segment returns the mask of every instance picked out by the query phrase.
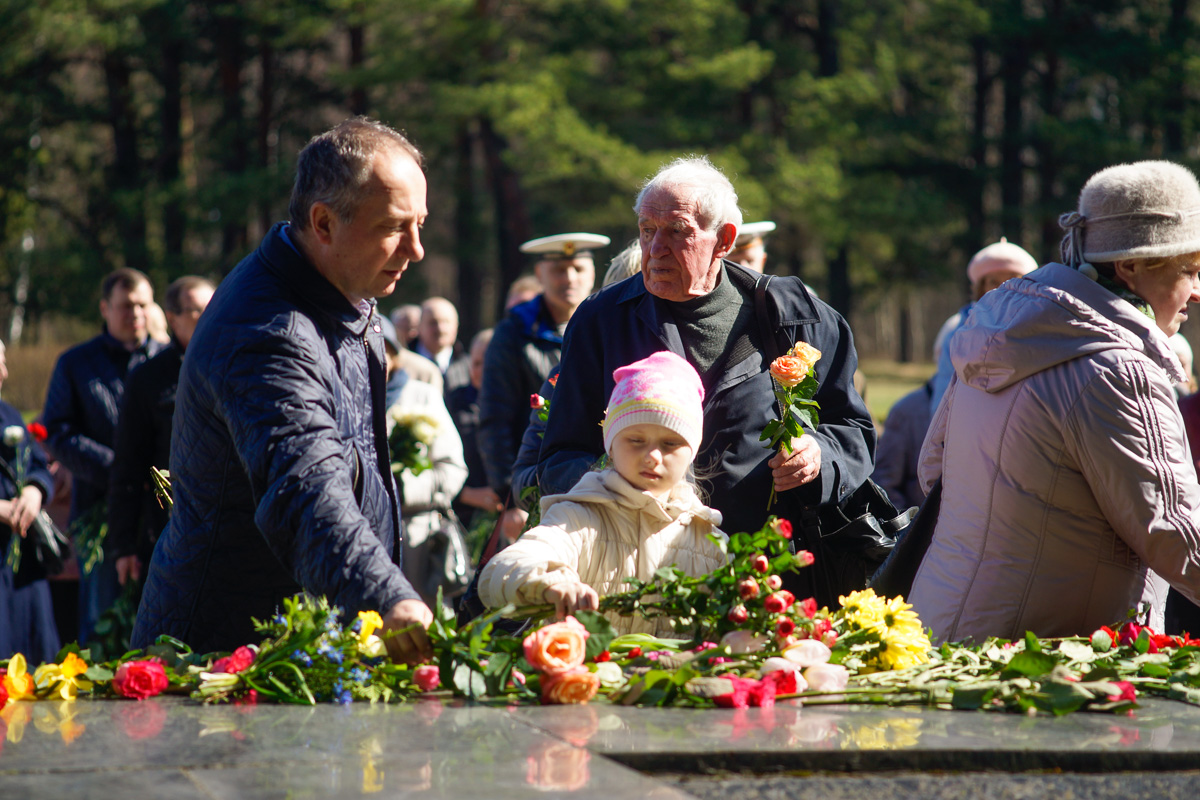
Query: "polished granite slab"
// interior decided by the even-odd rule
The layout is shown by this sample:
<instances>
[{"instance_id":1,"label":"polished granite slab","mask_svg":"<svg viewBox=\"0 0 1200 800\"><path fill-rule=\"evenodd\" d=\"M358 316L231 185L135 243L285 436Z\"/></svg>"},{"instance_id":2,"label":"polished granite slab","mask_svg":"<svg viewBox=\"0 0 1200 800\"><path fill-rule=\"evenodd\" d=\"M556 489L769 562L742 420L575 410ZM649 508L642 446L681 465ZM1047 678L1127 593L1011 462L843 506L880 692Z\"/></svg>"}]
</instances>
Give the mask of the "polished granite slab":
<instances>
[{"instance_id":1,"label":"polished granite slab","mask_svg":"<svg viewBox=\"0 0 1200 800\"><path fill-rule=\"evenodd\" d=\"M911 786L924 769L943 772L1006 771L1017 777L1048 770L1101 774L1141 770L1150 775L1200 769L1200 707L1150 700L1132 716L1076 714L1060 718L863 706L795 706L741 710L628 708L608 705L525 707L477 706L434 700L394 706L202 706L180 697L145 700L14 703L0 712L0 797L234 798L417 797L490 798L527 797L532 793L610 798L614 795L655 798L785 796L835 797L840 786L853 796L854 781L871 772L892 787ZM770 794L773 780L803 791ZM688 777L724 773L728 777L689 783Z\"/></svg>"}]
</instances>

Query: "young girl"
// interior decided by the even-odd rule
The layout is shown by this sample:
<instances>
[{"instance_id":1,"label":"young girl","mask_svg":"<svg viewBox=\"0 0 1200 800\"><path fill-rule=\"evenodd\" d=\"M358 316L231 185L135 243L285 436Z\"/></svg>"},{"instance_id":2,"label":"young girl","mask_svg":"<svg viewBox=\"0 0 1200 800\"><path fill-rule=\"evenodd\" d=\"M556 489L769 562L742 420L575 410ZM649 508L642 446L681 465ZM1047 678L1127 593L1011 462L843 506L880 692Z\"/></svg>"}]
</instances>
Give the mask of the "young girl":
<instances>
[{"instance_id":1,"label":"young girl","mask_svg":"<svg viewBox=\"0 0 1200 800\"><path fill-rule=\"evenodd\" d=\"M587 474L566 494L543 497L541 524L525 533L515 544L497 554L486 566L480 578L480 598L489 606L553 603L560 617L580 609L595 609L599 595L622 591L627 576L649 581L658 568L673 565L692 575L705 574L725 562L725 554L707 535L718 531L721 513L702 504L687 476L701 440L703 387L695 370L681 357L664 351L614 371L615 384L602 427L611 467ZM666 636L673 633L669 619L650 620L612 615L610 619L619 633L643 632Z\"/></svg>"}]
</instances>

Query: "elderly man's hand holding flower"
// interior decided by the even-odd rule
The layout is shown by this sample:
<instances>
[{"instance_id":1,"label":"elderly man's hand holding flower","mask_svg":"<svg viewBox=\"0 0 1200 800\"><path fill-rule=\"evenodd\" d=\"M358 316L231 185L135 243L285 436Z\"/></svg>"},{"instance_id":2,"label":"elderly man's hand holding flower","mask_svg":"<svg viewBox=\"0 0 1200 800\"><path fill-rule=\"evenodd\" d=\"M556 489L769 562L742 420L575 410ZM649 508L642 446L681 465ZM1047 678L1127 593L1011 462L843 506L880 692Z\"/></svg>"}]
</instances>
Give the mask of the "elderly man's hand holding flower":
<instances>
[{"instance_id":1,"label":"elderly man's hand holding flower","mask_svg":"<svg viewBox=\"0 0 1200 800\"><path fill-rule=\"evenodd\" d=\"M792 349L772 362L769 370L776 388L774 392L782 418L771 421L764 429L760 438L777 451L768 462L773 478L773 493L784 491L809 483L819 476L821 465L821 451L818 442L805 432L805 428L814 431L819 423L817 402L812 399L819 387L815 374L815 365L821 357L820 351L805 342L798 342Z\"/></svg>"}]
</instances>

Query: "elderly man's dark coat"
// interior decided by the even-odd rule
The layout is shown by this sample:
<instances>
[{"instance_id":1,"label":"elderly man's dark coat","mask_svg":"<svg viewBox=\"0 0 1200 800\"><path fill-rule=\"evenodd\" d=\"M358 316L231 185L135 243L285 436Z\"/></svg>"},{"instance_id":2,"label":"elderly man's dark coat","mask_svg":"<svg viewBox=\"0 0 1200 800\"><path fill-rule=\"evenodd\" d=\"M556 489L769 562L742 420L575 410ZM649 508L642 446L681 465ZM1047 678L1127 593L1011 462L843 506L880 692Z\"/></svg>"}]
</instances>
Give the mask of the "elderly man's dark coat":
<instances>
[{"instance_id":1,"label":"elderly man's dark coat","mask_svg":"<svg viewBox=\"0 0 1200 800\"><path fill-rule=\"evenodd\" d=\"M722 529L732 533L759 529L770 513L798 520L800 509L840 500L860 486L871 474L876 436L867 408L852 384L858 358L845 319L809 292L799 279L775 277L765 295L768 315L780 349L805 340L823 353L816 367L821 423L815 435L823 456L819 479L783 493L768 512L772 478L767 463L772 454L758 436L769 421L778 416L769 369L770 363L756 325L750 333L755 347L733 355L709 388L704 401L704 434L696 463L701 488L709 491L709 505L723 512ZM613 370L666 349L687 358L669 303L648 293L640 274L609 287L582 303L567 328L561 364L539 460L539 480L543 496L567 491L604 451L600 424L614 384ZM758 275L726 261L726 273L749 303Z\"/></svg>"},{"instance_id":2,"label":"elderly man's dark coat","mask_svg":"<svg viewBox=\"0 0 1200 800\"><path fill-rule=\"evenodd\" d=\"M351 305L284 237L281 224L222 282L190 342L180 378L171 451L171 470L175 502L170 524L156 546L131 644L142 648L165 632L201 651L231 649L253 639L250 617L269 618L284 598L303 589L325 596L348 612L371 609L384 612L399 601L418 597L399 569L400 515L388 459L384 418L383 340L377 320Z\"/></svg>"}]
</instances>

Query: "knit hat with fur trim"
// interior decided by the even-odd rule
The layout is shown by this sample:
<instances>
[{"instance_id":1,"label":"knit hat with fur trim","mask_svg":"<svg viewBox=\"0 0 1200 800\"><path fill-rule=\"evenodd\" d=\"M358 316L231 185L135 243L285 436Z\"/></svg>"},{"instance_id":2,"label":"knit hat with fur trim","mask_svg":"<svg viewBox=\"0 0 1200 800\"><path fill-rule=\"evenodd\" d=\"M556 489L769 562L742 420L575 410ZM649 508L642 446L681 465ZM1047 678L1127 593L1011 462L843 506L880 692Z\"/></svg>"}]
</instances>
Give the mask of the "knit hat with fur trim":
<instances>
[{"instance_id":1,"label":"knit hat with fur trim","mask_svg":"<svg viewBox=\"0 0 1200 800\"><path fill-rule=\"evenodd\" d=\"M663 351L613 371L615 383L603 423L604 445L606 452L610 451L612 442L619 431L632 425L649 423L663 426L679 434L695 452L699 450L702 436L704 388L696 371L686 360L668 351Z\"/></svg>"},{"instance_id":2,"label":"knit hat with fur trim","mask_svg":"<svg viewBox=\"0 0 1200 800\"><path fill-rule=\"evenodd\" d=\"M970 260L967 269L969 279L972 285L977 284L985 275L998 270L1007 270L1023 275L1038 269L1039 264L1026 250L1018 245L1009 242L1003 236L999 241L984 247Z\"/></svg>"},{"instance_id":3,"label":"knit hat with fur trim","mask_svg":"<svg viewBox=\"0 0 1200 800\"><path fill-rule=\"evenodd\" d=\"M1093 175L1082 188L1077 211L1062 215L1058 221L1066 232L1061 248L1064 264L1077 268L1086 262L1110 262L1124 259L1168 257L1200 251L1200 187L1194 174L1184 166L1166 161L1143 161L1110 167Z\"/></svg>"}]
</instances>

